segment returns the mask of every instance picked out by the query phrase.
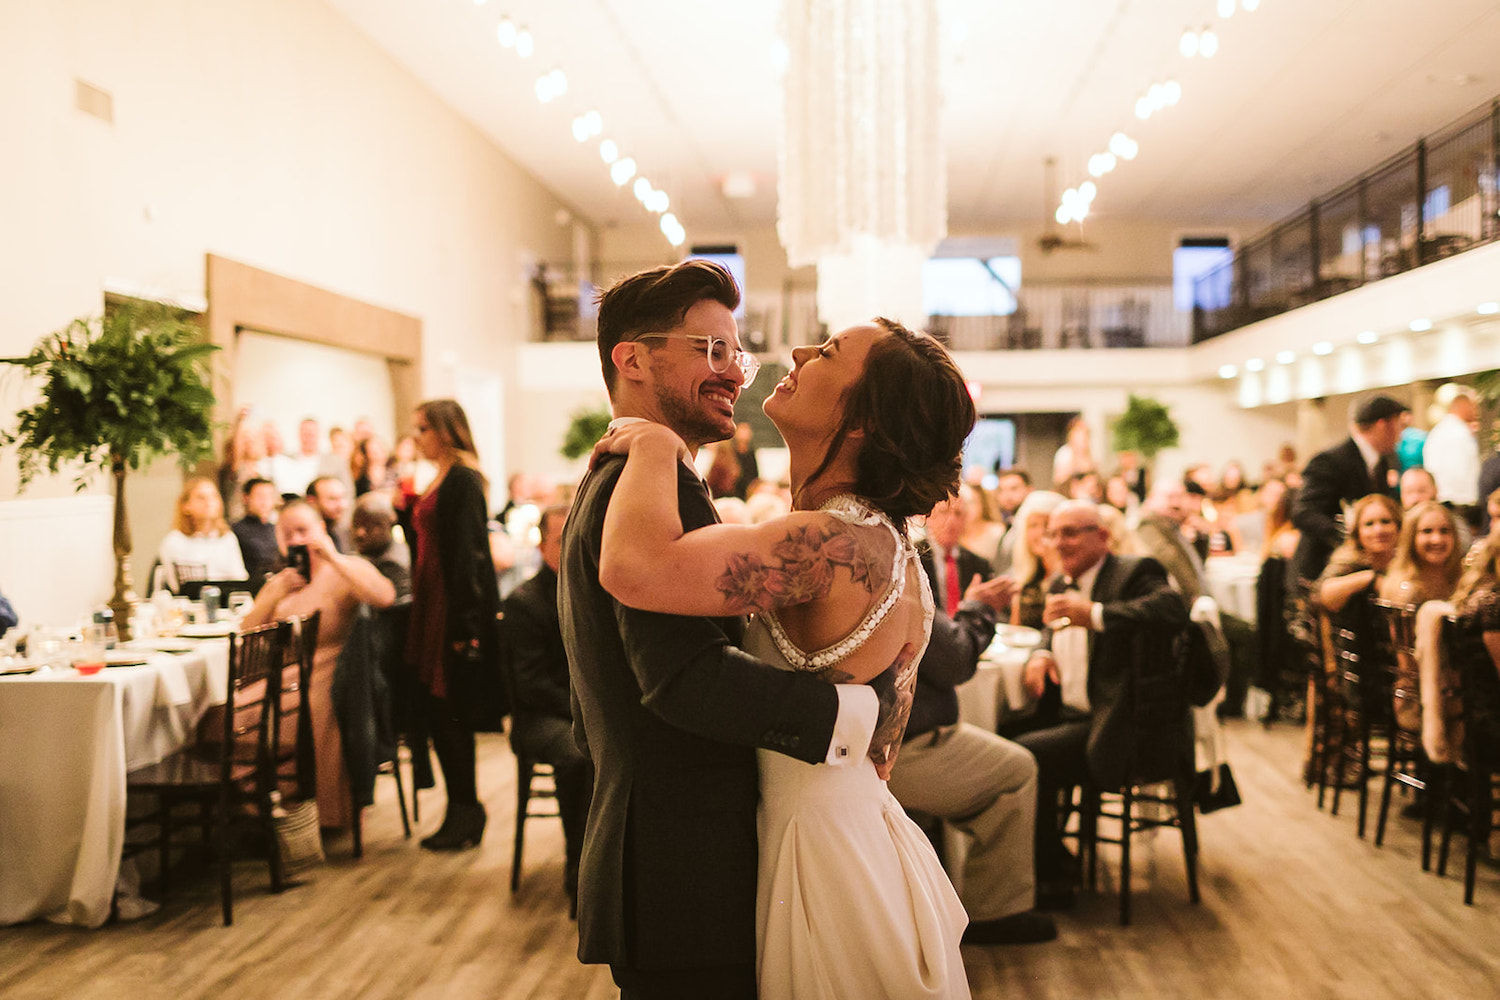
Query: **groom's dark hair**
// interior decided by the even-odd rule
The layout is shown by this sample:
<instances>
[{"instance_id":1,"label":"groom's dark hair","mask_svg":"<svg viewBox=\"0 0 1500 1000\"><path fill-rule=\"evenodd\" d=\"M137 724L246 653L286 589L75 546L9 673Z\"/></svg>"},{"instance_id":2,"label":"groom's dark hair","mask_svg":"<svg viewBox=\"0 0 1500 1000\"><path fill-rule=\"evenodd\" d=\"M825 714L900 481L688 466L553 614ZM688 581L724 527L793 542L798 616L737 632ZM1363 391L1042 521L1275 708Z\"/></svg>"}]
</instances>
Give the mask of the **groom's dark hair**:
<instances>
[{"instance_id":1,"label":"groom's dark hair","mask_svg":"<svg viewBox=\"0 0 1500 1000\"><path fill-rule=\"evenodd\" d=\"M681 325L689 309L701 300L717 301L732 311L740 304L740 291L727 269L715 263L700 259L689 259L678 264L650 269L621 279L601 295L598 303L597 342L603 376L609 395L613 398L618 372L611 355L615 344L636 340L648 334L665 333Z\"/></svg>"},{"instance_id":2,"label":"groom's dark hair","mask_svg":"<svg viewBox=\"0 0 1500 1000\"><path fill-rule=\"evenodd\" d=\"M976 410L965 379L945 348L929 334L914 332L894 321L878 317L874 322L884 333L871 344L860 380L845 392L842 417L831 435L824 459L806 482L814 482L835 459L849 434L859 429L865 432L857 460L853 492L881 510L902 532L908 517L928 514L937 503L958 494L963 445L976 420Z\"/></svg>"}]
</instances>

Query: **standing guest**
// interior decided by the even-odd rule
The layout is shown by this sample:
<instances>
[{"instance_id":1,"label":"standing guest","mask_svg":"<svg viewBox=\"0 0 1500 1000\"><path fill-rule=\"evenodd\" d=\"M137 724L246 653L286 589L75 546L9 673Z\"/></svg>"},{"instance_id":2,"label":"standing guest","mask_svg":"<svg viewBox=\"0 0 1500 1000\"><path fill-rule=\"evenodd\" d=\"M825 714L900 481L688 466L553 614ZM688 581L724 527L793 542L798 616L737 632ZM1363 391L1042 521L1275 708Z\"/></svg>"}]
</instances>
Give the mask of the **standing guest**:
<instances>
[{"instance_id":1,"label":"standing guest","mask_svg":"<svg viewBox=\"0 0 1500 1000\"><path fill-rule=\"evenodd\" d=\"M1077 876L1063 842L1058 802L1061 790L1093 780L1102 788L1117 788L1124 779L1124 762L1132 758L1131 698L1124 697L1137 637L1147 635L1166 641L1188 626L1188 612L1182 598L1171 590L1165 570L1151 557L1117 556L1109 552L1107 535L1094 504L1075 500L1058 505L1049 522L1049 532L1056 540L1061 575L1049 585L1043 639L1025 667L1024 682L1032 695L1039 698L1050 685L1061 693L1051 718L1038 718L1039 727L1018 737L1018 742L1033 753L1038 765L1038 804L1034 829L1037 889L1066 906Z\"/></svg>"},{"instance_id":2,"label":"standing guest","mask_svg":"<svg viewBox=\"0 0 1500 1000\"><path fill-rule=\"evenodd\" d=\"M1404 510L1409 510L1420 503L1437 500L1438 494L1436 480L1429 470L1420 466L1415 466L1405 470L1401 475L1399 481L1399 500Z\"/></svg>"},{"instance_id":3,"label":"standing guest","mask_svg":"<svg viewBox=\"0 0 1500 1000\"><path fill-rule=\"evenodd\" d=\"M346 517L349 508L348 493L342 480L332 476L321 476L312 480L308 486L306 498L323 517L326 531L338 552L348 553L350 549L346 525Z\"/></svg>"},{"instance_id":4,"label":"standing guest","mask_svg":"<svg viewBox=\"0 0 1500 1000\"><path fill-rule=\"evenodd\" d=\"M1500 488L1500 451L1495 451L1485 458L1480 469L1477 496L1487 498ZM1488 510L1488 502L1486 498L1486 508L1482 513L1480 520L1480 532L1486 535L1491 533L1496 515Z\"/></svg>"},{"instance_id":5,"label":"standing guest","mask_svg":"<svg viewBox=\"0 0 1500 1000\"><path fill-rule=\"evenodd\" d=\"M168 588L174 591L180 590L177 566L202 567L205 580L244 580L247 576L239 542L223 518L223 504L214 482L206 477L197 476L186 481L177 501L173 527L162 540L158 555Z\"/></svg>"},{"instance_id":6,"label":"standing guest","mask_svg":"<svg viewBox=\"0 0 1500 1000\"><path fill-rule=\"evenodd\" d=\"M714 442L709 448L711 460L704 479L714 497L733 497L740 478L740 465L731 442Z\"/></svg>"},{"instance_id":7,"label":"standing guest","mask_svg":"<svg viewBox=\"0 0 1500 1000\"><path fill-rule=\"evenodd\" d=\"M1019 589L1015 598L1011 615L1011 624L1035 628L1042 628L1042 614L1045 601L1045 579L1056 571L1056 550L1048 535L1049 516L1066 499L1059 494L1048 491L1035 491L1029 495L1017 513L1012 530L1020 532L1009 574L1017 581Z\"/></svg>"},{"instance_id":8,"label":"standing guest","mask_svg":"<svg viewBox=\"0 0 1500 1000\"><path fill-rule=\"evenodd\" d=\"M392 529L396 523L396 514L389 498L382 493L368 493L356 502L352 517L351 540L357 553L371 563L393 584L397 601L407 597L411 594L410 555L406 542L395 539Z\"/></svg>"},{"instance_id":9,"label":"standing guest","mask_svg":"<svg viewBox=\"0 0 1500 1000\"><path fill-rule=\"evenodd\" d=\"M305 501L291 501L283 509L277 523L277 537L283 556L291 546L305 546L309 552L310 577L304 578L295 567L284 568L266 582L240 626L247 629L293 616L305 617L320 612L317 640L307 694L315 759L316 793L320 825L326 829L343 829L349 826L351 802L348 773L332 695L336 664L360 602L382 609L395 601L394 587L368 561L334 551L318 512Z\"/></svg>"},{"instance_id":10,"label":"standing guest","mask_svg":"<svg viewBox=\"0 0 1500 1000\"><path fill-rule=\"evenodd\" d=\"M759 478L758 461L753 441L753 426L747 422L741 422L737 424L733 441L733 448L739 467L739 478L733 494L743 500L748 500L750 486Z\"/></svg>"},{"instance_id":11,"label":"standing guest","mask_svg":"<svg viewBox=\"0 0 1500 1000\"><path fill-rule=\"evenodd\" d=\"M995 496L999 508L1001 520L1005 527L994 562L996 573L1007 573L1010 568L1018 533L1013 530L1017 512L1032 490L1032 482L1029 474L1023 469L1012 467L998 472Z\"/></svg>"},{"instance_id":12,"label":"standing guest","mask_svg":"<svg viewBox=\"0 0 1500 1000\"><path fill-rule=\"evenodd\" d=\"M1265 525L1265 535L1260 551L1261 559L1278 558L1289 560L1293 557L1300 535L1290 518L1295 498L1295 491L1281 480L1269 480L1263 487L1263 491L1278 483L1282 488L1269 490L1275 501L1265 500L1269 505Z\"/></svg>"},{"instance_id":13,"label":"standing guest","mask_svg":"<svg viewBox=\"0 0 1500 1000\"><path fill-rule=\"evenodd\" d=\"M1395 498L1398 478L1391 456L1410 417L1409 407L1389 396L1375 395L1364 399L1355 410L1352 432L1347 440L1312 457L1303 473L1303 481L1293 512L1293 523L1301 533L1292 569L1295 580L1317 580L1346 531L1339 519L1343 506L1374 492Z\"/></svg>"},{"instance_id":14,"label":"standing guest","mask_svg":"<svg viewBox=\"0 0 1500 1000\"><path fill-rule=\"evenodd\" d=\"M252 408L245 406L238 410L225 440L223 455L220 467L218 484L221 496L225 502L227 519L233 523L245 514L242 503L244 485L251 479L264 477L269 468L266 457L262 435L247 425Z\"/></svg>"},{"instance_id":15,"label":"standing guest","mask_svg":"<svg viewBox=\"0 0 1500 1000\"><path fill-rule=\"evenodd\" d=\"M1027 750L998 735L960 721L956 686L975 676L980 657L993 640L998 614L1009 610L1016 584L1006 576L971 584L955 614L935 613L929 645L919 664L914 697L900 755L889 782L890 790L903 807L946 820L970 838L964 862L961 898L971 920L962 940L970 944L1009 944L1048 941L1057 937L1053 919L1033 911L1036 900L1032 855L1036 792L1036 763Z\"/></svg>"},{"instance_id":16,"label":"standing guest","mask_svg":"<svg viewBox=\"0 0 1500 1000\"><path fill-rule=\"evenodd\" d=\"M1052 481L1060 493L1066 493L1066 485L1074 475L1096 470L1097 466L1092 451L1089 426L1082 415L1078 414L1071 418L1067 425L1065 442L1054 455Z\"/></svg>"},{"instance_id":17,"label":"standing guest","mask_svg":"<svg viewBox=\"0 0 1500 1000\"><path fill-rule=\"evenodd\" d=\"M1123 478L1138 502L1144 502L1147 495L1149 486L1145 469L1137 452L1127 449L1117 453L1117 475Z\"/></svg>"},{"instance_id":18,"label":"standing guest","mask_svg":"<svg viewBox=\"0 0 1500 1000\"><path fill-rule=\"evenodd\" d=\"M1421 464L1431 473L1436 485L1437 500L1453 507L1461 517L1472 522L1477 520L1479 503L1480 451L1476 435L1478 415L1473 391L1455 383L1448 383L1438 388L1435 398L1437 405L1446 407L1446 414L1434 424L1424 441Z\"/></svg>"},{"instance_id":19,"label":"standing guest","mask_svg":"<svg viewBox=\"0 0 1500 1000\"><path fill-rule=\"evenodd\" d=\"M254 478L245 483L242 493L242 498L245 515L233 524L233 531L238 541L245 569L251 582L259 582L267 578L278 568L281 557L275 531L276 507L279 497L273 482L263 478Z\"/></svg>"},{"instance_id":20,"label":"standing guest","mask_svg":"<svg viewBox=\"0 0 1500 1000\"><path fill-rule=\"evenodd\" d=\"M458 850L478 846L488 818L477 794L474 710L487 707L474 703L475 672L499 661L495 620L501 605L488 542L485 487L466 414L456 400L440 399L420 403L415 414L416 445L422 457L436 465L438 475L416 503L413 514L415 554L412 613L406 654L425 689L428 722L448 793L447 811L440 829L420 843L427 850Z\"/></svg>"},{"instance_id":21,"label":"standing guest","mask_svg":"<svg viewBox=\"0 0 1500 1000\"><path fill-rule=\"evenodd\" d=\"M562 533L569 506L556 504L543 511L539 520L540 548L543 564L534 576L511 592L504 603L513 690L511 742L514 750L552 766L565 843L564 889L576 903L579 868L594 779L593 761L574 742L568 663L559 621L557 572L560 562Z\"/></svg>"},{"instance_id":22,"label":"standing guest","mask_svg":"<svg viewBox=\"0 0 1500 1000\"><path fill-rule=\"evenodd\" d=\"M318 421L308 416L299 425L297 450L291 454L272 453L272 478L283 495L301 496L306 492L311 482L319 476L322 457L319 449L320 433Z\"/></svg>"},{"instance_id":23,"label":"standing guest","mask_svg":"<svg viewBox=\"0 0 1500 1000\"><path fill-rule=\"evenodd\" d=\"M927 572L937 608L951 615L955 613L967 588L976 580L987 580L993 573L988 560L963 546L961 540L967 525L967 510L960 497L938 502L926 519L926 545L921 549L923 565Z\"/></svg>"},{"instance_id":24,"label":"standing guest","mask_svg":"<svg viewBox=\"0 0 1500 1000\"><path fill-rule=\"evenodd\" d=\"M389 494L396 485L389 460L390 456L384 442L373 434L356 443L352 452L350 465L353 476L353 490L357 498L373 490Z\"/></svg>"},{"instance_id":25,"label":"standing guest","mask_svg":"<svg viewBox=\"0 0 1500 1000\"><path fill-rule=\"evenodd\" d=\"M346 496L355 496L352 467L354 443L349 432L341 427L335 426L329 430L329 450L320 455L318 475L337 478L344 484Z\"/></svg>"}]
</instances>

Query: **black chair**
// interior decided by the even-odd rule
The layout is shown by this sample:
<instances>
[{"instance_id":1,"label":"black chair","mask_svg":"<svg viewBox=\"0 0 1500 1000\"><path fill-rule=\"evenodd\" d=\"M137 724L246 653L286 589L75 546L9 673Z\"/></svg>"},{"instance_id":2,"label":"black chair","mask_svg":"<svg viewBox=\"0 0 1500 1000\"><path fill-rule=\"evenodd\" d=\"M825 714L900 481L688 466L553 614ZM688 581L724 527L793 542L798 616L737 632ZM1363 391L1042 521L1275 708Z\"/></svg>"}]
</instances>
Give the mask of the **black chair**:
<instances>
[{"instance_id":1,"label":"black chair","mask_svg":"<svg viewBox=\"0 0 1500 1000\"><path fill-rule=\"evenodd\" d=\"M1389 736L1381 796L1376 825L1375 846L1383 846L1392 793L1397 785L1410 789L1422 798L1423 816L1421 864L1424 871L1430 870L1434 809L1428 790L1432 768L1422 748L1420 726L1414 728L1404 727L1393 706L1398 699L1419 701L1418 690L1408 687L1415 679L1404 675L1397 665L1403 657L1410 663L1415 661L1415 606L1381 599L1372 602L1391 636L1395 659L1389 681L1391 695Z\"/></svg>"},{"instance_id":2,"label":"black chair","mask_svg":"<svg viewBox=\"0 0 1500 1000\"><path fill-rule=\"evenodd\" d=\"M1287 560L1279 556L1270 556L1263 561L1256 587L1256 613L1259 666L1258 684L1270 697L1263 723L1267 726L1288 714L1288 710L1302 697L1305 684L1305 652L1299 649L1288 625L1289 594L1286 580Z\"/></svg>"},{"instance_id":3,"label":"black chair","mask_svg":"<svg viewBox=\"0 0 1500 1000\"><path fill-rule=\"evenodd\" d=\"M169 894L175 806L195 801L204 807L204 833L211 829L216 848L224 926L232 925L232 861L237 824L248 822L260 831L266 843L272 892L282 892L285 882L273 826L277 787L276 744L280 719L280 667L291 639L289 624L275 623L231 637L222 742L187 750L127 774L127 790L157 797L158 810L143 820L157 824L155 838L132 846L138 849L157 847L160 860L160 890L163 901Z\"/></svg>"},{"instance_id":4,"label":"black chair","mask_svg":"<svg viewBox=\"0 0 1500 1000\"><path fill-rule=\"evenodd\" d=\"M556 798L555 776L550 765L528 755L512 741L512 750L517 763L515 824L510 882L511 894L518 892L524 845L525 823L530 818L561 818L561 813ZM501 673L509 705L516 706L515 681L510 653L511 642L502 610L497 616L501 655ZM534 809L534 804L552 802L550 808L544 805ZM511 734L514 734L514 715L511 721ZM576 899L572 904L576 915Z\"/></svg>"},{"instance_id":5,"label":"black chair","mask_svg":"<svg viewBox=\"0 0 1500 1000\"><path fill-rule=\"evenodd\" d=\"M1097 844L1120 845L1120 924L1127 927L1131 921L1131 839L1136 832L1170 826L1180 830L1190 901L1194 904L1201 902L1197 878L1198 837L1196 828L1194 740L1184 648L1178 642L1170 648L1144 635L1137 640L1137 651L1122 694L1129 706L1131 733L1125 764L1126 780L1119 789L1100 788L1092 780L1081 789L1079 835L1081 858L1090 890L1097 886ZM1102 836L1097 828L1100 817L1119 821L1119 837ZM1165 818L1138 814L1137 805L1150 802L1172 812ZM1157 794L1144 786L1171 784L1171 795Z\"/></svg>"},{"instance_id":6,"label":"black chair","mask_svg":"<svg viewBox=\"0 0 1500 1000\"><path fill-rule=\"evenodd\" d=\"M1462 815L1468 840L1464 879L1464 903L1473 905L1479 853L1486 850L1492 818L1492 784L1500 768L1500 675L1485 643L1482 628L1472 621L1448 617L1443 624L1443 650L1458 686L1443 691L1445 702L1461 697L1464 732L1460 762L1442 767L1439 779L1440 825L1443 830L1437 868L1439 875L1444 875L1453 828L1449 821L1454 809Z\"/></svg>"},{"instance_id":7,"label":"black chair","mask_svg":"<svg viewBox=\"0 0 1500 1000\"><path fill-rule=\"evenodd\" d=\"M394 777L404 838L411 839L411 825L401 768L400 744L392 725L391 678L395 668L392 660L403 658L410 603L400 613L395 606L379 610L363 608L347 639L338 670L354 667L371 672L364 680L361 694L348 693L352 711L356 702L375 718L350 719L340 716L340 725L343 732L350 801L352 855L356 858L363 858L363 808L372 776L368 769L361 774L353 749L358 747L366 768L374 764L373 778L387 773ZM363 646L358 650L359 658L346 666L344 660L361 629ZM335 705L339 704L338 679L335 683Z\"/></svg>"},{"instance_id":8,"label":"black chair","mask_svg":"<svg viewBox=\"0 0 1500 1000\"><path fill-rule=\"evenodd\" d=\"M1335 659L1331 683L1337 686L1342 709L1336 718L1331 745L1320 779L1326 786L1328 766L1334 769L1331 815L1338 816L1342 793L1352 780L1359 796L1357 836L1364 837L1368 813L1372 738L1382 734L1388 747L1394 726L1390 680L1395 676L1395 656L1391 633L1378 618L1373 595L1366 590L1353 596L1336 623L1331 621L1330 637Z\"/></svg>"}]
</instances>

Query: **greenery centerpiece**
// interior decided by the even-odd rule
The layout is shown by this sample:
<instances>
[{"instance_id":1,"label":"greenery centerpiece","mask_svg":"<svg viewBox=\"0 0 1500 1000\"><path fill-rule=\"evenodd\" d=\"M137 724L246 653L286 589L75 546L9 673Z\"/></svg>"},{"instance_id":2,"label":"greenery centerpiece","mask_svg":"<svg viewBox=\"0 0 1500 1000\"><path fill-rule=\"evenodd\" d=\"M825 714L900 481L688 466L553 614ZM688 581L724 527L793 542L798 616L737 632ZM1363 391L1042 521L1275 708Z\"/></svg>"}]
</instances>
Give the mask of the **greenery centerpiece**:
<instances>
[{"instance_id":1,"label":"greenery centerpiece","mask_svg":"<svg viewBox=\"0 0 1500 1000\"><path fill-rule=\"evenodd\" d=\"M19 412L15 429L0 432L0 445L17 447L21 489L43 470L56 475L65 464L82 463L75 476L75 489L83 489L98 470L107 469L113 478L115 504L113 544L116 569L111 607L122 636L127 638L130 603L135 599L129 567L131 544L124 489L126 474L162 455L175 454L185 469L211 453L214 400L206 358L217 348L204 342L201 329L169 306L131 301L109 307L102 317L80 318L41 340L24 358L0 358L0 363L19 366L42 381L40 402Z\"/></svg>"},{"instance_id":2,"label":"greenery centerpiece","mask_svg":"<svg viewBox=\"0 0 1500 1000\"><path fill-rule=\"evenodd\" d=\"M1153 398L1132 394L1128 396L1126 411L1113 423L1113 447L1116 452L1132 451L1140 455L1148 465L1162 449L1178 446L1180 438L1178 426L1170 415L1169 408Z\"/></svg>"},{"instance_id":3,"label":"greenery centerpiece","mask_svg":"<svg viewBox=\"0 0 1500 1000\"><path fill-rule=\"evenodd\" d=\"M576 459L590 453L596 444L604 435L612 418L611 410L601 406L592 408L585 407L577 410L571 415L570 422L560 449L560 454L569 459Z\"/></svg>"}]
</instances>

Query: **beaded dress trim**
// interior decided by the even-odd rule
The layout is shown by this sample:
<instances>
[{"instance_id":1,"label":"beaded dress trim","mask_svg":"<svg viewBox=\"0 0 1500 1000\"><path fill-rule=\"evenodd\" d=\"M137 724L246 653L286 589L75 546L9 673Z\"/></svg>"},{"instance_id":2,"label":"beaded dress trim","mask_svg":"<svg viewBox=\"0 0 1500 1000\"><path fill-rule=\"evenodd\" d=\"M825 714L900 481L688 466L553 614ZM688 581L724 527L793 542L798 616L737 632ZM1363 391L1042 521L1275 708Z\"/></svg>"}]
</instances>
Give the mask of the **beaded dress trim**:
<instances>
[{"instance_id":1,"label":"beaded dress trim","mask_svg":"<svg viewBox=\"0 0 1500 1000\"><path fill-rule=\"evenodd\" d=\"M882 525L890 532L896 544L891 573L891 581L879 602L850 633L833 645L811 653L804 652L789 638L774 610L768 610L762 614L771 639L788 664L796 671L820 671L847 658L863 645L886 618L904 593L906 582L906 563L914 551L886 517L851 495L841 493L817 508L848 523L862 525Z\"/></svg>"}]
</instances>

